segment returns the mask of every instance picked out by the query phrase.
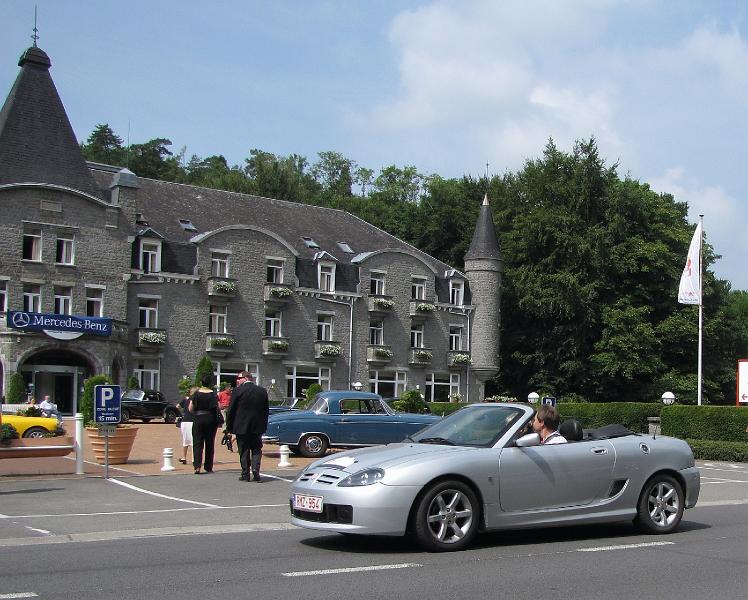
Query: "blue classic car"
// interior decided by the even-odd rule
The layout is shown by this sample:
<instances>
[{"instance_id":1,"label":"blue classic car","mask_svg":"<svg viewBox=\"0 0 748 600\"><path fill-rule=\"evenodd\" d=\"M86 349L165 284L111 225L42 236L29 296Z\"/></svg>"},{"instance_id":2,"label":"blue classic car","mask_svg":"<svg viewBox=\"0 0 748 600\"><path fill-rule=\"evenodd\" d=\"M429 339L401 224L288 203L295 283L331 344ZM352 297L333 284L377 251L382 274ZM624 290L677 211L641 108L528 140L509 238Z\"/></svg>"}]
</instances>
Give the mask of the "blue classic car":
<instances>
[{"instance_id":1,"label":"blue classic car","mask_svg":"<svg viewBox=\"0 0 748 600\"><path fill-rule=\"evenodd\" d=\"M343 448L361 447L399 442L441 418L436 416L395 412L378 394L353 391L329 391L318 394L313 405L307 410L296 410L271 414L263 441L288 445L291 451L306 457L322 457L330 447Z\"/></svg>"}]
</instances>

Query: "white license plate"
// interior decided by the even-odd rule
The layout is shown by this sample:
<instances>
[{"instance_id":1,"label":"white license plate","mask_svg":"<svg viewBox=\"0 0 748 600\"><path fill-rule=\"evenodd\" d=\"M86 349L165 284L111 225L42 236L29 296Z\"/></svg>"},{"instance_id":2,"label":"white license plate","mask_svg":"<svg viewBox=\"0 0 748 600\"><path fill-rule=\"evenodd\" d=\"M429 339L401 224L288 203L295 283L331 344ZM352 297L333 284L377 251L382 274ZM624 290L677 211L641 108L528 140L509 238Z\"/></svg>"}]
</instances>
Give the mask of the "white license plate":
<instances>
[{"instance_id":1,"label":"white license plate","mask_svg":"<svg viewBox=\"0 0 748 600\"><path fill-rule=\"evenodd\" d=\"M295 509L311 512L320 513L323 511L323 497L298 494L293 494L293 505Z\"/></svg>"}]
</instances>

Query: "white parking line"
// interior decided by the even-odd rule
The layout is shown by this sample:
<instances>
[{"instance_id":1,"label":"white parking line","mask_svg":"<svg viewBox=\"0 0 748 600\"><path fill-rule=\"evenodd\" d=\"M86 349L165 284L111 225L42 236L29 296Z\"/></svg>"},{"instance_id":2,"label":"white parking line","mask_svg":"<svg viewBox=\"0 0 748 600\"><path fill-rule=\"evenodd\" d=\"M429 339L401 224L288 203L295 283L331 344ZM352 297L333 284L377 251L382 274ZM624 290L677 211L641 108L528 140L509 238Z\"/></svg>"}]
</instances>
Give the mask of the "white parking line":
<instances>
[{"instance_id":1,"label":"white parking line","mask_svg":"<svg viewBox=\"0 0 748 600\"><path fill-rule=\"evenodd\" d=\"M291 572L282 573L280 574L286 577L296 577L322 575L348 573L386 570L420 567L424 565L417 563L402 563L400 564L378 565L362 567L344 568L319 570L313 571Z\"/></svg>"},{"instance_id":2,"label":"white parking line","mask_svg":"<svg viewBox=\"0 0 748 600\"><path fill-rule=\"evenodd\" d=\"M595 552L619 550L632 549L647 547L670 545L674 545L674 542L666 541L661 542L646 542L634 544L630 544L598 547L584 548L575 549L578 552Z\"/></svg>"},{"instance_id":3,"label":"white parking line","mask_svg":"<svg viewBox=\"0 0 748 600\"><path fill-rule=\"evenodd\" d=\"M8 599L25 598L38 597L38 594L31 592L21 592L19 593L12 593L0 594L0 599Z\"/></svg>"},{"instance_id":4,"label":"white parking line","mask_svg":"<svg viewBox=\"0 0 748 600\"><path fill-rule=\"evenodd\" d=\"M165 513L189 511L214 510L228 511L229 510L243 509L264 508L288 507L288 503L281 504L238 505L232 506L203 506L172 508L168 509L135 510L127 511L93 512L81 513L45 514L11 515L0 515L0 520L6 519L10 520L19 519L34 519L56 517L110 516L119 515Z\"/></svg>"},{"instance_id":5,"label":"white parking line","mask_svg":"<svg viewBox=\"0 0 748 600\"><path fill-rule=\"evenodd\" d=\"M171 500L213 508L219 508L218 505L196 501L166 495L150 491L116 479L108 479L107 481L120 485L129 489L153 496Z\"/></svg>"},{"instance_id":6,"label":"white parking line","mask_svg":"<svg viewBox=\"0 0 748 600\"><path fill-rule=\"evenodd\" d=\"M720 471L734 473L748 473L748 471L735 469L736 468L730 469L721 468L710 466L705 466L698 469L705 471Z\"/></svg>"}]
</instances>

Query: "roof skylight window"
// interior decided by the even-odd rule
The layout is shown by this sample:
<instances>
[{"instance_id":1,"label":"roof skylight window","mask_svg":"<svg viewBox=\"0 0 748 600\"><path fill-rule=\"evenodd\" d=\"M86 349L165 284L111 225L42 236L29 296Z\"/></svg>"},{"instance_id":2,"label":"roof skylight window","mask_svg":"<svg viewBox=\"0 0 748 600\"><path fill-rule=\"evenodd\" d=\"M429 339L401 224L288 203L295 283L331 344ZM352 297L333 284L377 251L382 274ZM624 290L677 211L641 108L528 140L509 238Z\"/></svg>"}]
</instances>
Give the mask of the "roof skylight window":
<instances>
[{"instance_id":1,"label":"roof skylight window","mask_svg":"<svg viewBox=\"0 0 748 600\"><path fill-rule=\"evenodd\" d=\"M302 237L305 243L308 248L320 248L320 247L312 238L308 237Z\"/></svg>"},{"instance_id":2,"label":"roof skylight window","mask_svg":"<svg viewBox=\"0 0 748 600\"><path fill-rule=\"evenodd\" d=\"M338 241L337 243L341 250L346 253L351 254L355 253L354 252L348 243L344 241Z\"/></svg>"},{"instance_id":3,"label":"roof skylight window","mask_svg":"<svg viewBox=\"0 0 748 600\"><path fill-rule=\"evenodd\" d=\"M184 231L188 231L193 232L199 231L197 229L191 221L192 220L184 219L178 219L181 226Z\"/></svg>"}]
</instances>

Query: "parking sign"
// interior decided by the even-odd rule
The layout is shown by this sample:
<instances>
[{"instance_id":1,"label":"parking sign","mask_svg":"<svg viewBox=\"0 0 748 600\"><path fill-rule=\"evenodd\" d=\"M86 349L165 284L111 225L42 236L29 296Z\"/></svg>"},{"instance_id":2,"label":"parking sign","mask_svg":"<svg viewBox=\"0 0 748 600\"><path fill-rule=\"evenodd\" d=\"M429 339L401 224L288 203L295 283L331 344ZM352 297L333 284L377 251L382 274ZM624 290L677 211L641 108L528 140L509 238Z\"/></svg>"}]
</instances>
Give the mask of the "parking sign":
<instances>
[{"instance_id":1,"label":"parking sign","mask_svg":"<svg viewBox=\"0 0 748 600\"><path fill-rule=\"evenodd\" d=\"M545 404L550 405L555 407L556 405L556 398L551 396L547 396L542 398L542 404Z\"/></svg>"},{"instance_id":2,"label":"parking sign","mask_svg":"<svg viewBox=\"0 0 748 600\"><path fill-rule=\"evenodd\" d=\"M94 421L98 424L116 424L120 422L121 393L121 389L119 385L96 385L94 389Z\"/></svg>"}]
</instances>

